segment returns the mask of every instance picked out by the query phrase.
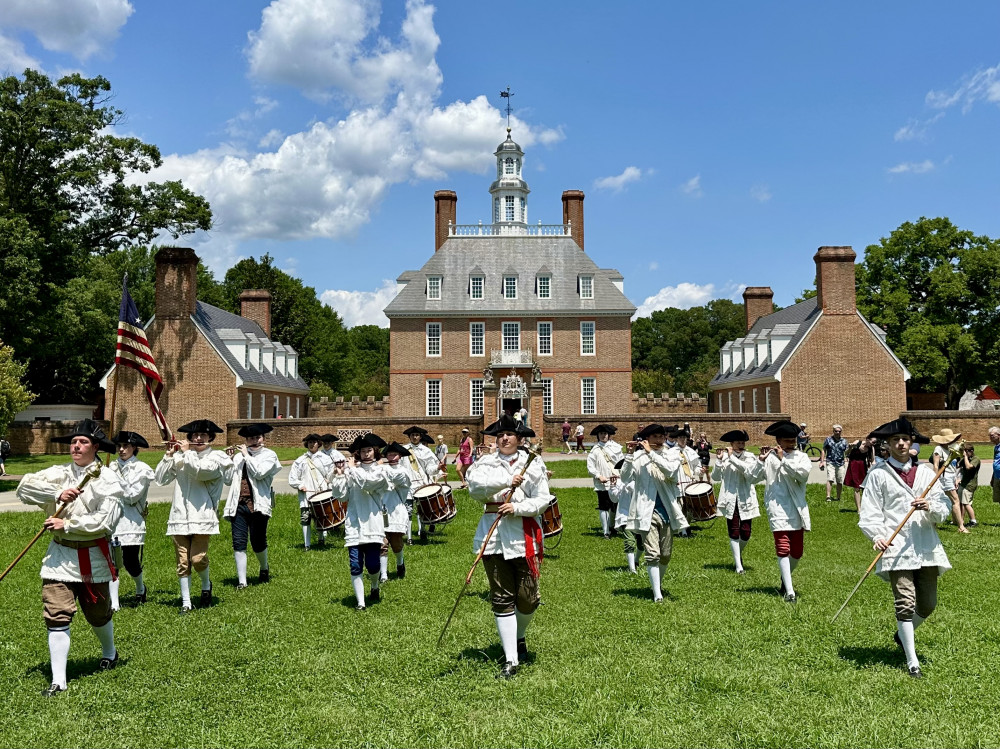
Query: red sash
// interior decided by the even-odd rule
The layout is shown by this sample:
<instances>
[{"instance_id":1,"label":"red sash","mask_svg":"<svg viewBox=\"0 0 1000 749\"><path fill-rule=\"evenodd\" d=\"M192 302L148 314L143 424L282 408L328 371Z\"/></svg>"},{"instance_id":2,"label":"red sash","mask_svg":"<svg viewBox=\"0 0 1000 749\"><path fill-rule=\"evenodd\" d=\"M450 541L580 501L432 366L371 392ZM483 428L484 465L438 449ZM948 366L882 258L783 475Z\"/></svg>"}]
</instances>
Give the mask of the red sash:
<instances>
[{"instance_id":1,"label":"red sash","mask_svg":"<svg viewBox=\"0 0 1000 749\"><path fill-rule=\"evenodd\" d=\"M534 517L522 517L525 545L526 559L531 575L537 578L540 576L540 569L543 558L543 537L542 528Z\"/></svg>"},{"instance_id":2,"label":"red sash","mask_svg":"<svg viewBox=\"0 0 1000 749\"><path fill-rule=\"evenodd\" d=\"M85 596L90 603L98 602L98 596L93 587L94 581L90 553L91 547L77 549L82 580L85 588ZM96 544L107 562L113 582L118 579L116 568L113 561L107 537L103 537L96 540Z\"/></svg>"}]
</instances>

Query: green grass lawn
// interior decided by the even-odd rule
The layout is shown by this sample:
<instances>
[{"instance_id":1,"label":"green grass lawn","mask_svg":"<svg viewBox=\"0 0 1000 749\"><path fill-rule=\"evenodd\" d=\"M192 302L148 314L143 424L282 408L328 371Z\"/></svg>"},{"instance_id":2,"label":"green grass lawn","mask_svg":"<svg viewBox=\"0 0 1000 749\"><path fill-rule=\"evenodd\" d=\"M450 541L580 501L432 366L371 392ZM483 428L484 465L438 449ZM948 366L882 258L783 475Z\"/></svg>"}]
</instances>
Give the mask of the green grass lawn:
<instances>
[{"instance_id":1,"label":"green grass lawn","mask_svg":"<svg viewBox=\"0 0 1000 749\"><path fill-rule=\"evenodd\" d=\"M96 673L100 647L80 615L73 621L68 693L47 701L38 695L50 679L38 571L43 549L37 546L0 586L0 693L5 694L0 746L997 746L1000 738L995 578L999 512L982 488L977 499L981 525L966 537L945 525L940 533L954 568L941 579L938 611L916 634L926 678L918 682L905 675L903 657L892 641L894 626L889 587L876 577L868 580L835 626L829 621L874 554L857 527L849 491L841 503L825 503L822 486L809 486L814 523L795 579L800 603L789 606L777 596L777 569L766 519L757 520L745 556L747 576L734 575L723 522L717 521L688 540L677 539L664 583L670 594L663 604L653 605L646 577L627 574L620 542L599 537L593 491L578 489L558 492L566 526L560 545L543 563L542 604L528 636L535 657L512 682L495 681L500 651L480 569L440 649L434 644L472 560L469 544L482 507L458 491L459 518L425 546L407 547L407 579L383 585L383 603L355 612L345 552L340 546L303 552L295 500L282 494L270 531L273 581L236 592L228 526L211 546L216 606L180 618L172 545L163 534L168 506L152 505L145 559L150 602L114 617L123 663L115 672ZM39 512L0 515L0 544L11 559L41 524ZM134 589L127 577L121 589L126 602Z\"/></svg>"}]
</instances>

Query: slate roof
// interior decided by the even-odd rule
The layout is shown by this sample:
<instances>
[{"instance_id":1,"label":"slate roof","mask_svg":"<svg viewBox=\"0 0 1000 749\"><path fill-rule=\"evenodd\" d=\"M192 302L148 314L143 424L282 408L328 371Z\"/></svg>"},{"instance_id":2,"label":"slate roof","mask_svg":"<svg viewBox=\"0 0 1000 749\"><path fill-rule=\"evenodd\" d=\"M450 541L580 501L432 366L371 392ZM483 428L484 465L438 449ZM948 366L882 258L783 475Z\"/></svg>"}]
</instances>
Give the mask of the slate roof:
<instances>
[{"instance_id":1,"label":"slate roof","mask_svg":"<svg viewBox=\"0 0 1000 749\"><path fill-rule=\"evenodd\" d=\"M473 314L487 316L514 313L522 314L541 313L549 315L610 314L632 315L637 309L612 282L623 278L617 270L599 269L570 236L450 237L428 260L419 271L408 271L400 275L397 282L407 284L384 310L388 317L463 315ZM535 278L543 267L551 273L550 299L540 299L535 292ZM504 299L502 293L503 277L510 271L518 276L518 299ZM474 271L485 278L483 299L470 299L469 278ZM427 276L442 276L441 300L428 300L426 294ZM580 299L577 285L580 274L593 276L593 299Z\"/></svg>"}]
</instances>

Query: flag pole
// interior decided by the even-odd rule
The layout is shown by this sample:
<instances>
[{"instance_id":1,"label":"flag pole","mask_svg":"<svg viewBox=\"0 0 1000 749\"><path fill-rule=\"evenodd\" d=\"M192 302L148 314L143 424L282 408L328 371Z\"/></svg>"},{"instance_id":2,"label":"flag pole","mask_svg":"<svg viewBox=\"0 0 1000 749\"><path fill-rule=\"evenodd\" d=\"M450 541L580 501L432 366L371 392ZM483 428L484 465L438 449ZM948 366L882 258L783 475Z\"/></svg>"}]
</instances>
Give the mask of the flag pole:
<instances>
[{"instance_id":1,"label":"flag pole","mask_svg":"<svg viewBox=\"0 0 1000 749\"><path fill-rule=\"evenodd\" d=\"M117 393L119 380L119 367L118 360L117 337L116 341L115 357L113 369L114 382L113 386L109 422L110 438L113 442L115 434L114 425L116 406ZM127 288L127 271L123 277L123 297ZM109 466L112 457L112 453L108 452L105 462L105 467ZM118 326L116 323L116 336L117 336Z\"/></svg>"}]
</instances>

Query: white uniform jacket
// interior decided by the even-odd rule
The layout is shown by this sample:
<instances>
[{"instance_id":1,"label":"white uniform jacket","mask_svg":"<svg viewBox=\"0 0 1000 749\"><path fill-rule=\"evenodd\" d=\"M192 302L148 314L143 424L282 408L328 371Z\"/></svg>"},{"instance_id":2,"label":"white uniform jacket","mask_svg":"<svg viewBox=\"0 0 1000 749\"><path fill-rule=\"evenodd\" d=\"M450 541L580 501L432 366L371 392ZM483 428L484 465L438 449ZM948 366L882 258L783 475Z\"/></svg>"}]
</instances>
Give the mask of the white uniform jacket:
<instances>
[{"instance_id":1,"label":"white uniform jacket","mask_svg":"<svg viewBox=\"0 0 1000 749\"><path fill-rule=\"evenodd\" d=\"M248 448L249 458L244 458L242 452L237 452L233 457L233 477L223 514L224 517L235 517L239 503L240 489L244 463L246 464L247 474L253 495L254 511L271 517L273 505L272 481L281 469L281 464L275 452L265 447L259 447L255 453Z\"/></svg>"},{"instance_id":2,"label":"white uniform jacket","mask_svg":"<svg viewBox=\"0 0 1000 749\"><path fill-rule=\"evenodd\" d=\"M651 450L648 454L639 448L633 455L625 455L620 481L632 482L634 486L632 500L625 525L626 530L648 532L655 507L655 498L659 495L666 510L672 530L677 531L690 527L680 504L678 484L680 469L677 451L664 447L659 450Z\"/></svg>"},{"instance_id":3,"label":"white uniform jacket","mask_svg":"<svg viewBox=\"0 0 1000 749\"><path fill-rule=\"evenodd\" d=\"M805 452L798 450L784 453L784 459L779 459L774 452L769 453L764 462L766 486L765 491L765 502L771 531L811 530L809 509L806 499L806 485L811 468L811 460Z\"/></svg>"},{"instance_id":4,"label":"white uniform jacket","mask_svg":"<svg viewBox=\"0 0 1000 749\"><path fill-rule=\"evenodd\" d=\"M348 465L342 475L331 475L330 480L331 487L336 495L345 498L347 505L347 512L345 524L345 546L349 547L370 543L382 543L385 537L385 527L382 515L382 498L390 486L388 474L383 465L374 462L355 466Z\"/></svg>"},{"instance_id":5,"label":"white uniform jacket","mask_svg":"<svg viewBox=\"0 0 1000 749\"><path fill-rule=\"evenodd\" d=\"M737 506L741 520L749 520L760 515L759 503L756 490L754 485L764 480L765 474L764 466L757 456L747 450L740 454L724 452L722 459L717 462L712 471L712 480L721 482L717 503L717 509L724 514L727 519L732 519Z\"/></svg>"},{"instance_id":6,"label":"white uniform jacket","mask_svg":"<svg viewBox=\"0 0 1000 749\"><path fill-rule=\"evenodd\" d=\"M592 477L595 491L609 491L610 483L606 484L602 483L597 478L601 476L609 478L614 470L614 466L624 457L621 445L613 440L609 440L604 443L597 442L588 454L587 463L588 471Z\"/></svg>"},{"instance_id":7,"label":"white uniform jacket","mask_svg":"<svg viewBox=\"0 0 1000 749\"><path fill-rule=\"evenodd\" d=\"M193 449L175 452L172 456L164 455L155 471L155 482L164 487L172 481L176 481L167 527L166 535L215 535L219 533L218 507L225 484L233 481L233 461L222 451L207 448L200 453Z\"/></svg>"},{"instance_id":8,"label":"white uniform jacket","mask_svg":"<svg viewBox=\"0 0 1000 749\"><path fill-rule=\"evenodd\" d=\"M418 445L408 444L403 446L409 450L411 455L402 457L400 463L405 464L410 472L410 500L413 490L433 482L437 476L439 463L434 453L425 444Z\"/></svg>"},{"instance_id":9,"label":"white uniform jacket","mask_svg":"<svg viewBox=\"0 0 1000 749\"><path fill-rule=\"evenodd\" d=\"M52 538L73 541L87 541L110 536L120 518L123 490L117 475L108 468L101 467L100 477L90 481L79 496L64 509L61 516L65 521L64 531L52 532ZM15 493L24 504L40 506L48 516L54 514L57 507L57 498L64 490L78 485L86 470L73 464L48 467L40 472L24 475ZM82 582L83 578L79 563L79 552L89 553L93 583L111 582L110 569L100 549L96 546L80 550L60 545L52 540L43 559L40 575L42 579L64 582Z\"/></svg>"},{"instance_id":10,"label":"white uniform jacket","mask_svg":"<svg viewBox=\"0 0 1000 749\"><path fill-rule=\"evenodd\" d=\"M346 462L346 457L335 448L325 449L321 448L317 453L324 455L330 459L331 463L342 462Z\"/></svg>"},{"instance_id":11,"label":"white uniform jacket","mask_svg":"<svg viewBox=\"0 0 1000 749\"><path fill-rule=\"evenodd\" d=\"M609 492L612 502L617 505L614 526L616 528L624 527L627 523L633 499L634 491L634 482L624 480L620 478L616 481L609 484Z\"/></svg>"},{"instance_id":12,"label":"white uniform jacket","mask_svg":"<svg viewBox=\"0 0 1000 749\"><path fill-rule=\"evenodd\" d=\"M329 490L330 486L329 477L334 469L333 461L321 450L314 454L307 452L295 460L291 467L288 479L289 485L298 492L299 508L308 508L308 497L316 492Z\"/></svg>"},{"instance_id":13,"label":"white uniform jacket","mask_svg":"<svg viewBox=\"0 0 1000 749\"><path fill-rule=\"evenodd\" d=\"M484 551L485 555L503 554L504 559L522 558L526 557L523 518L536 516L542 513L552 498L543 464L537 458L529 466L522 483L513 493L509 501L515 506L514 514L503 517ZM497 452L482 456L475 463L476 469L467 473L470 496L474 499L485 502L505 502L505 496L511 485L512 478L524 468L529 456L519 449L514 456L504 456ZM485 512L478 524L472 546L473 554L478 554L488 531L496 519L496 512Z\"/></svg>"},{"instance_id":14,"label":"white uniform jacket","mask_svg":"<svg viewBox=\"0 0 1000 749\"><path fill-rule=\"evenodd\" d=\"M133 455L126 462L118 459L111 463L110 469L116 474L123 488L122 515L115 528L113 535L122 546L143 545L146 529L145 518L148 512L147 496L149 487L154 478L153 469Z\"/></svg>"},{"instance_id":15,"label":"white uniform jacket","mask_svg":"<svg viewBox=\"0 0 1000 749\"><path fill-rule=\"evenodd\" d=\"M935 529L935 524L946 521L951 515L951 504L947 499L939 481L929 491L926 498L930 507L928 511L915 511L897 535L878 563L875 573L888 580L888 571L917 569L928 566L937 566L940 575L951 566ZM923 493L936 474L931 464L918 464L913 489L909 488L891 466L883 464L874 467L868 472L858 526L870 540L888 539L910 509L912 501Z\"/></svg>"},{"instance_id":16,"label":"white uniform jacket","mask_svg":"<svg viewBox=\"0 0 1000 749\"><path fill-rule=\"evenodd\" d=\"M681 456L682 452L687 464L687 471L684 470L685 466L681 464L678 475L680 484L685 484L698 481L707 481L707 479L702 471L702 464L696 450L689 446L685 446L683 449L677 444L667 449L674 454L677 461L681 463Z\"/></svg>"},{"instance_id":17,"label":"white uniform jacket","mask_svg":"<svg viewBox=\"0 0 1000 749\"><path fill-rule=\"evenodd\" d=\"M406 503L410 490L410 472L401 460L396 466L383 465L389 485L388 489L382 494L381 503L388 519L388 524L383 530L394 533L405 533L411 524L409 510Z\"/></svg>"}]
</instances>

